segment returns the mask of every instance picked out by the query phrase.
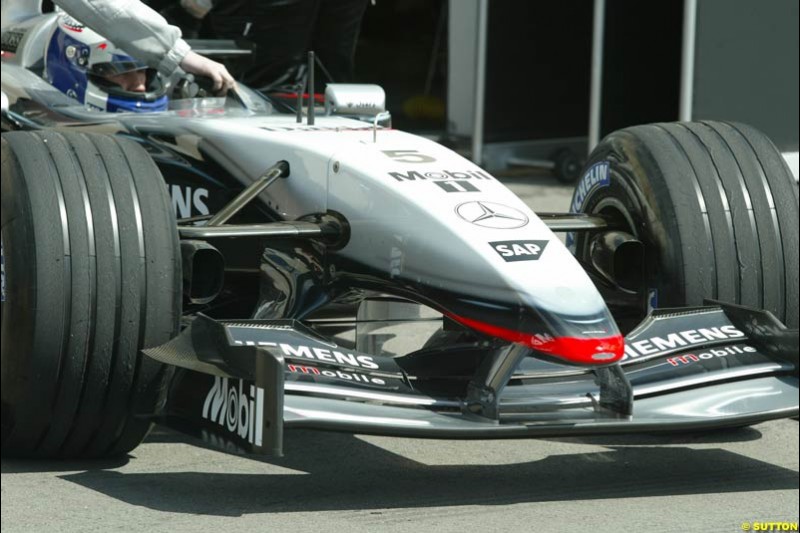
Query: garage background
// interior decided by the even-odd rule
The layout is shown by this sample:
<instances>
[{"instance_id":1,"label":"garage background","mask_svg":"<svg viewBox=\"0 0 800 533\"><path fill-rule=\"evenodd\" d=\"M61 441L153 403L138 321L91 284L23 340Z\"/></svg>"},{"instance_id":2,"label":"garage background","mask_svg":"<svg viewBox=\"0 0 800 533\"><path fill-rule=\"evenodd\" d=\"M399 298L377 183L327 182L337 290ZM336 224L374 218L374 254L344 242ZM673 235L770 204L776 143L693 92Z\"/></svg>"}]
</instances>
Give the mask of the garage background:
<instances>
[{"instance_id":1,"label":"garage background","mask_svg":"<svg viewBox=\"0 0 800 533\"><path fill-rule=\"evenodd\" d=\"M766 132L784 152L798 152L798 3L792 0L700 0L641 2L634 0L566 0L559 2L531 2L523 0L379 0L365 13L356 58L357 79L379 83L386 89L396 127L441 136L490 168L506 167L513 158L546 158L562 145L583 153L609 131L639 123L681 120L728 120L746 122Z\"/></svg>"}]
</instances>

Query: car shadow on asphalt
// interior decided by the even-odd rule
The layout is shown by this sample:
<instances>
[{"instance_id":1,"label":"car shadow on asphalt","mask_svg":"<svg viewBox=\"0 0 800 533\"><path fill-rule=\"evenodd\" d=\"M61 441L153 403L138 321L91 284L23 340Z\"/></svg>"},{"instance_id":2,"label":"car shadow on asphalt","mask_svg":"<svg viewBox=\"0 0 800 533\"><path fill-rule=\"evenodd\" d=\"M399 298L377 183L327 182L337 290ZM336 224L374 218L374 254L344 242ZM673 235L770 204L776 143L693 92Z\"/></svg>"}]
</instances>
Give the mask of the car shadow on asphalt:
<instances>
[{"instance_id":1,"label":"car shadow on asphalt","mask_svg":"<svg viewBox=\"0 0 800 533\"><path fill-rule=\"evenodd\" d=\"M49 472L104 471L124 467L130 460L132 456L126 455L118 457L106 459L80 460L51 460L29 459L14 459L2 458L2 474L44 473Z\"/></svg>"},{"instance_id":2,"label":"car shadow on asphalt","mask_svg":"<svg viewBox=\"0 0 800 533\"><path fill-rule=\"evenodd\" d=\"M549 456L533 462L502 465L460 465L434 466L422 464L350 435L299 430L286 433L286 458L257 458L251 473L185 472L130 473L121 471L93 469L59 476L65 480L133 505L166 512L221 516L238 516L261 513L325 511L376 511L381 509L422 508L473 505L507 505L517 503L691 495L798 489L798 472L722 449L695 449L684 446L679 436L668 447L654 445L665 440L640 441L638 446L611 445L606 451ZM758 430L744 429L725 434L725 442L758 438ZM154 439L183 441L182 437L170 433L154 435ZM709 443L708 437L690 436L686 443ZM476 453L480 453L481 442L474 442ZM276 470L276 466L296 471Z\"/></svg>"}]
</instances>

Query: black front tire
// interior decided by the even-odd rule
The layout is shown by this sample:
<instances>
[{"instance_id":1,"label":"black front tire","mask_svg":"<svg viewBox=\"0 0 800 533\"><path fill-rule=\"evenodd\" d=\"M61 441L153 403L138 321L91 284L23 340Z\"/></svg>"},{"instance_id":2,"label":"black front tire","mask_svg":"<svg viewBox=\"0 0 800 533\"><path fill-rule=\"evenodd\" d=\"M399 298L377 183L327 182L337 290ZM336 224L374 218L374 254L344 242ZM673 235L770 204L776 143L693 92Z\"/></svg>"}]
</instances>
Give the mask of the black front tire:
<instances>
[{"instance_id":1,"label":"black front tire","mask_svg":"<svg viewBox=\"0 0 800 533\"><path fill-rule=\"evenodd\" d=\"M645 276L648 289L656 295L658 307L699 306L708 298L769 310L791 328L798 328L798 186L781 154L764 134L746 125L715 122L657 124L632 127L610 134L593 150L571 205L576 212L602 214L614 219L645 244L646 255ZM576 256L588 262L588 236L577 237L573 244Z\"/></svg>"},{"instance_id":2,"label":"black front tire","mask_svg":"<svg viewBox=\"0 0 800 533\"><path fill-rule=\"evenodd\" d=\"M3 260L2 348L2 452L4 456L53 457L100 457L124 454L139 444L150 428L149 419L136 415L153 413L163 401L171 369L142 355L140 349L164 343L176 334L181 306L181 265L176 225L162 176L143 148L128 140L101 134L42 132L5 132L2 137L2 226Z\"/></svg>"}]
</instances>

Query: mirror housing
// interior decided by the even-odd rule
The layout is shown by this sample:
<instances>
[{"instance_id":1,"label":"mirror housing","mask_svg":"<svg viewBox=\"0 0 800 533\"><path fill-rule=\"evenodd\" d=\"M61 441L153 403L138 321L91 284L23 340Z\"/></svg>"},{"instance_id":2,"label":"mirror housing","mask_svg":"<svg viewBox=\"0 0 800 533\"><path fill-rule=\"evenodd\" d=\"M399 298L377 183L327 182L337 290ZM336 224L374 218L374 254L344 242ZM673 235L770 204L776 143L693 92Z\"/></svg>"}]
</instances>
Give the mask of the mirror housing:
<instances>
[{"instance_id":1,"label":"mirror housing","mask_svg":"<svg viewBox=\"0 0 800 533\"><path fill-rule=\"evenodd\" d=\"M325 91L325 104L326 114L366 116L373 117L385 111L386 105L386 96L384 91L380 86L372 84L328 84Z\"/></svg>"}]
</instances>

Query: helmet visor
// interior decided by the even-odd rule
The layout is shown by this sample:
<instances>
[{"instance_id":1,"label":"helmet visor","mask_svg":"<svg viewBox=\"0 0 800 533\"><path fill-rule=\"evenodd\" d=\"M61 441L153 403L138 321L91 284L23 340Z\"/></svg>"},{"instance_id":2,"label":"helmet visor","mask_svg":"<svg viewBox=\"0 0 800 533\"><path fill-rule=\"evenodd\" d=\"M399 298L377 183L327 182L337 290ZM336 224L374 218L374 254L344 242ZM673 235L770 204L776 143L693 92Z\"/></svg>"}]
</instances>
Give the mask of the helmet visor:
<instances>
[{"instance_id":1,"label":"helmet visor","mask_svg":"<svg viewBox=\"0 0 800 533\"><path fill-rule=\"evenodd\" d=\"M97 63L91 66L88 72L94 76L105 77L119 75L134 71L146 69L149 68L144 63L131 59L130 60L116 61Z\"/></svg>"}]
</instances>

